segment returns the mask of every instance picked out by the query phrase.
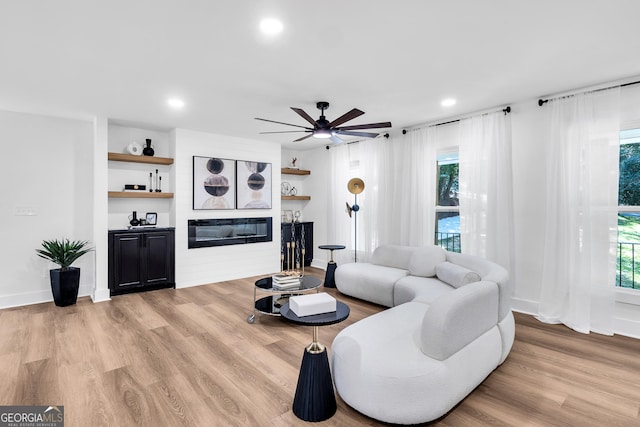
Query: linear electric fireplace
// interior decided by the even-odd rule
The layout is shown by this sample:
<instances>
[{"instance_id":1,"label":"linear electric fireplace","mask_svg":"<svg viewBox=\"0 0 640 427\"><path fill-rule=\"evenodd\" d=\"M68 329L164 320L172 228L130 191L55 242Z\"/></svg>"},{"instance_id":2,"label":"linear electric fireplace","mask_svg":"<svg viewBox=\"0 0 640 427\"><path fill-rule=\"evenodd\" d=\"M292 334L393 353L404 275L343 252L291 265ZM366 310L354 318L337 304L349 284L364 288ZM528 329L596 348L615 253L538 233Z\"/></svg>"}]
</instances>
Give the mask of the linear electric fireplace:
<instances>
[{"instance_id":1,"label":"linear electric fireplace","mask_svg":"<svg viewBox=\"0 0 640 427\"><path fill-rule=\"evenodd\" d=\"M188 220L188 249L194 248L252 243L272 241L272 217L264 217L262 218L240 218Z\"/></svg>"}]
</instances>

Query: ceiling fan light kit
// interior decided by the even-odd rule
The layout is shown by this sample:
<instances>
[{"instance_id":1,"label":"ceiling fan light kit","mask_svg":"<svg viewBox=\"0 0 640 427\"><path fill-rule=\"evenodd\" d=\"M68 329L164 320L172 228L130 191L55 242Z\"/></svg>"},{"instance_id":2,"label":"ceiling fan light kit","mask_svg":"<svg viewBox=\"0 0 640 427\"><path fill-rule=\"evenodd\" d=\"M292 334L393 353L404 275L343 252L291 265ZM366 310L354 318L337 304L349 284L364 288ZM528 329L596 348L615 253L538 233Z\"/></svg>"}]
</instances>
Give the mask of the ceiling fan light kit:
<instances>
[{"instance_id":1,"label":"ceiling fan light kit","mask_svg":"<svg viewBox=\"0 0 640 427\"><path fill-rule=\"evenodd\" d=\"M330 139L335 145L344 142L339 135L348 136L353 136L367 138L376 138L380 133L372 132L361 132L360 130L383 128L389 128L392 126L390 122L384 122L346 126L339 126L348 121L352 120L364 114L361 110L354 108L348 112L330 122L325 118L324 111L329 108L329 103L325 101L316 102L316 107L321 110L321 114L319 118L315 120L303 110L299 108L292 107L290 108L311 125L312 127L293 124L255 117L256 121L257 120L301 128L304 130L292 131L260 132L261 134L303 132L308 134L293 141L295 142L302 141L308 138L313 137L319 139Z\"/></svg>"}]
</instances>

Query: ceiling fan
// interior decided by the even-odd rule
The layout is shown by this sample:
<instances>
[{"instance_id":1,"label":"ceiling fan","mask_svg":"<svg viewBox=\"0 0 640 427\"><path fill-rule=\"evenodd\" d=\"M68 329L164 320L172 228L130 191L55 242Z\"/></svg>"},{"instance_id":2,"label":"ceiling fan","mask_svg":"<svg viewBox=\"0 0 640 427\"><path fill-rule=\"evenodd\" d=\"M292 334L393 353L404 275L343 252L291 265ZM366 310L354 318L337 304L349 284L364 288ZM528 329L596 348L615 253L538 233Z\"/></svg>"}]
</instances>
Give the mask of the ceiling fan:
<instances>
[{"instance_id":1,"label":"ceiling fan","mask_svg":"<svg viewBox=\"0 0 640 427\"><path fill-rule=\"evenodd\" d=\"M310 134L294 140L294 142L301 141L310 137L325 139L329 139L336 144L344 142L339 135L373 138L379 135L379 133L371 132L360 132L359 130L382 128L388 128L392 126L390 122L385 122L366 124L347 126L339 126L344 123L360 116L365 112L355 108L330 122L325 118L324 111L329 108L329 103L324 101L316 103L317 108L322 111L319 119L315 120L302 109L291 107L291 109L312 125L312 127L293 124L260 118L254 118L258 120L301 128L305 130L288 131L262 132L260 134L303 132Z\"/></svg>"}]
</instances>

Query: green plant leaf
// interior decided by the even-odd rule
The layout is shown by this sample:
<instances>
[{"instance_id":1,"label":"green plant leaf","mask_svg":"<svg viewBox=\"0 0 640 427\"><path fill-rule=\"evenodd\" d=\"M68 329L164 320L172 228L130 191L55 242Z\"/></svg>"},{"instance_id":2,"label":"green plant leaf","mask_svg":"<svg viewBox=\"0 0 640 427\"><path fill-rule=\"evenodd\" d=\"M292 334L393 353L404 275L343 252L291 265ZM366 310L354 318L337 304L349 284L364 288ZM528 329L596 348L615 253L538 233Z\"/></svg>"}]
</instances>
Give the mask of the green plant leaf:
<instances>
[{"instance_id":1,"label":"green plant leaf","mask_svg":"<svg viewBox=\"0 0 640 427\"><path fill-rule=\"evenodd\" d=\"M58 239L50 240L43 240L42 245L43 249L36 249L37 255L54 263L59 265L62 270L67 269L79 258L83 255L93 250L93 248L88 248L88 241L83 241L79 240L71 241L67 238L59 240Z\"/></svg>"}]
</instances>

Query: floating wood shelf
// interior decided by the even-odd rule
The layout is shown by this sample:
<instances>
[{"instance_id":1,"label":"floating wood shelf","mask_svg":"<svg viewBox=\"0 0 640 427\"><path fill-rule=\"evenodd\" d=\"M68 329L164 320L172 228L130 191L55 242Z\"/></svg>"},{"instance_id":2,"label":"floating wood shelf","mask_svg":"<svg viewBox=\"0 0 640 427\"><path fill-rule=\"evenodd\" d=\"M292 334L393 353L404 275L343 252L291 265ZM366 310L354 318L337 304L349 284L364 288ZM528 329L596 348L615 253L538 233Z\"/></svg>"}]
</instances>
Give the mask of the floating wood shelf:
<instances>
[{"instance_id":1,"label":"floating wood shelf","mask_svg":"<svg viewBox=\"0 0 640 427\"><path fill-rule=\"evenodd\" d=\"M132 192L108 191L108 197L113 198L173 198L175 194L164 192Z\"/></svg>"},{"instance_id":2,"label":"floating wood shelf","mask_svg":"<svg viewBox=\"0 0 640 427\"><path fill-rule=\"evenodd\" d=\"M281 196L281 199L284 200L309 200L312 198L309 196Z\"/></svg>"},{"instance_id":3,"label":"floating wood shelf","mask_svg":"<svg viewBox=\"0 0 640 427\"><path fill-rule=\"evenodd\" d=\"M108 152L108 160L124 162L141 163L153 164L162 165L170 165L174 163L174 158L169 158L159 157L139 155L133 155L121 153Z\"/></svg>"},{"instance_id":4,"label":"floating wood shelf","mask_svg":"<svg viewBox=\"0 0 640 427\"><path fill-rule=\"evenodd\" d=\"M310 175L311 171L307 170L288 168L281 168L281 173L283 174L296 175Z\"/></svg>"}]
</instances>

